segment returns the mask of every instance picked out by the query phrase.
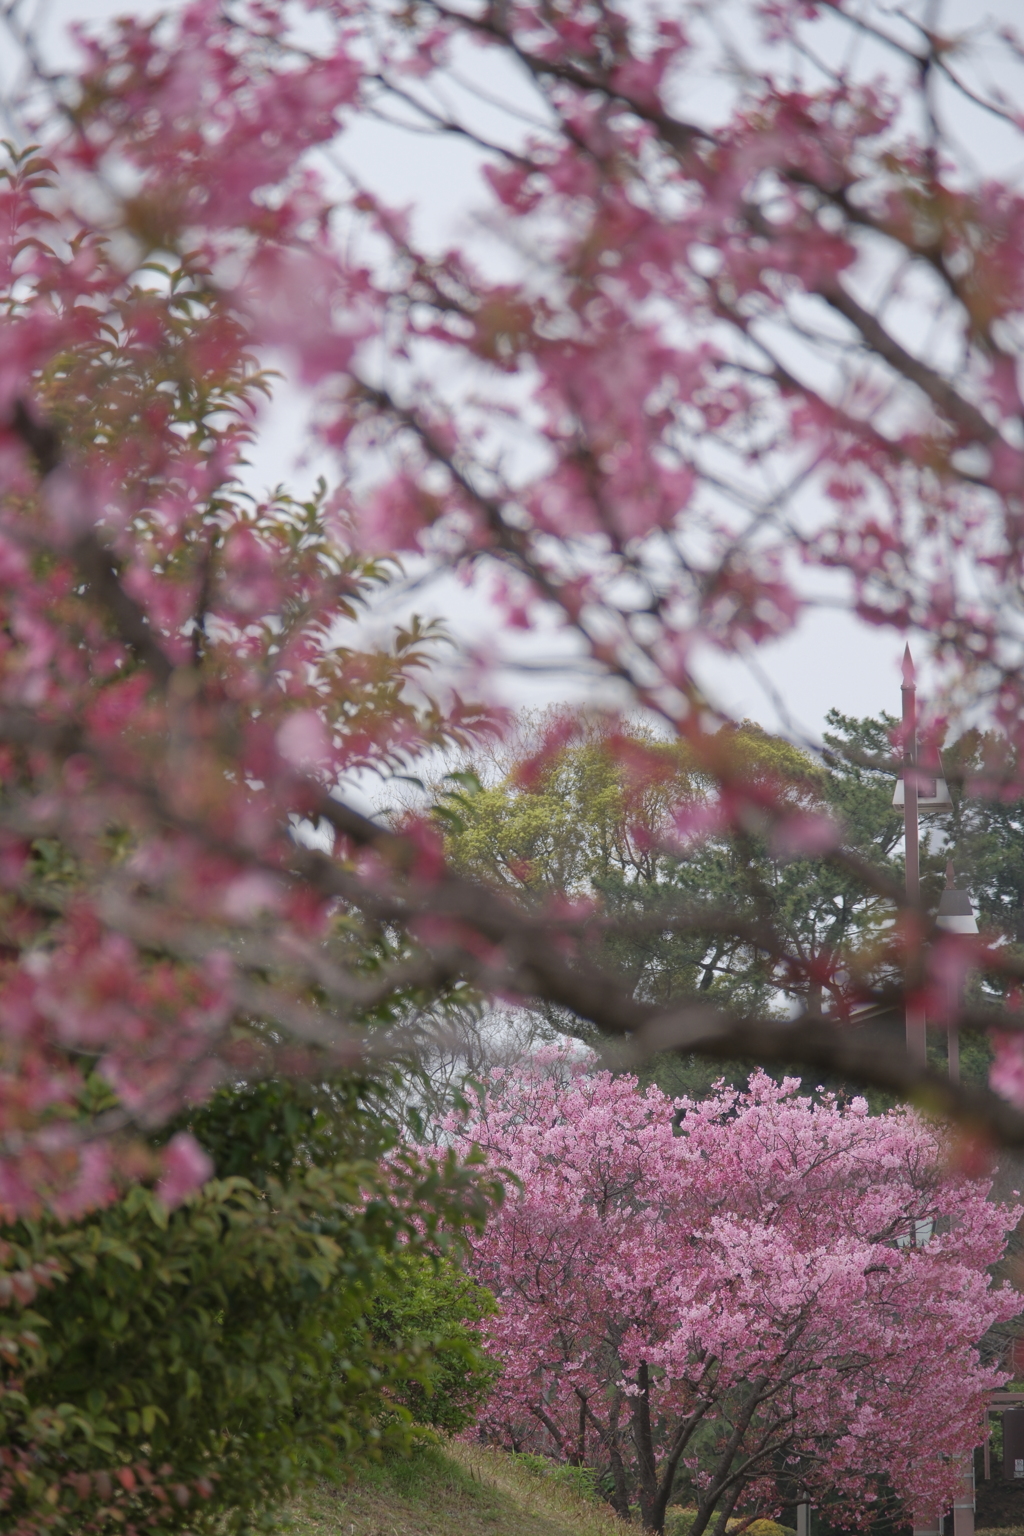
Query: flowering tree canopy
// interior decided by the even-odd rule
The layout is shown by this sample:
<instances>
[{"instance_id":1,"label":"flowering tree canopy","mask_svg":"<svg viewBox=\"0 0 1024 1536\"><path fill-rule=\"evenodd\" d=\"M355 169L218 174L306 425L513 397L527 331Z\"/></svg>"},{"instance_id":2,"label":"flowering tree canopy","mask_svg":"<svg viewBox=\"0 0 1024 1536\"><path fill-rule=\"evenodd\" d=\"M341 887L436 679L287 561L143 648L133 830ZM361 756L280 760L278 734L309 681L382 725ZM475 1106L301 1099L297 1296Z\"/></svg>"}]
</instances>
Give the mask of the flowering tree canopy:
<instances>
[{"instance_id":1,"label":"flowering tree canopy","mask_svg":"<svg viewBox=\"0 0 1024 1536\"><path fill-rule=\"evenodd\" d=\"M654 1087L638 1093L635 1080L539 1060L528 1070L491 1077L457 1139L480 1142L494 1166L507 1168L522 1184L473 1244L472 1272L495 1292L501 1311L488 1330L504 1372L480 1423L504 1443L600 1467L611 1475L620 1513L639 1500L646 1528L661 1530L669 1497L682 1478L697 1507L695 1536L718 1514L720 1530L735 1506L770 1514L782 1504L834 1496L856 1523L894 1493L916 1509L938 1508L957 1491L962 1455L977 1443L987 1392L1004 1377L979 1361L976 1345L991 1323L1015 1315L1020 1299L1007 1287L994 1290L983 1268L1001 1256L1006 1228L1020 1215L986 1200L987 1183L944 1173L941 1139L907 1110L871 1117L863 1100L815 1102L759 1073L744 1094L724 1089L704 1101L671 1100Z\"/></svg>"},{"instance_id":2,"label":"flowering tree canopy","mask_svg":"<svg viewBox=\"0 0 1024 1536\"><path fill-rule=\"evenodd\" d=\"M888 876L860 866L800 780L745 773L691 669L696 640L738 653L788 632L800 617L805 567L838 573L864 622L922 632L945 671L948 701L986 711L999 743L962 789L997 796L1014 790L1024 694L1019 658L1024 411L1018 391L1024 204L1010 183L980 175L958 144L956 112L976 113L1015 142L1020 115L922 5L897 18L869 0L736 0L709 19L700 5L335 0L303 6L198 1L159 18L125 20L83 40L79 71L58 77L22 37L31 79L9 114L26 125L0 186L0 741L3 945L0 979L0 1202L24 1210L42 1193L68 1212L105 1197L114 1137L159 1119L227 1071L256 1073L361 1049L356 1024L393 1017L403 998L459 988L551 1003L645 1051L658 1047L806 1062L907 1092L929 1074L842 1025L854 1006L880 1000L871 963L829 977L838 1012L809 1007L793 1022L683 997L664 1007L579 958L602 912L591 902L536 911L450 870L429 820L393 832L360 814L344 796L353 770L406 771L424 747L467 741L494 722L428 682L431 630L413 624L380 651L362 650L348 627L393 549L480 581L509 631L557 623L592 665L686 745L715 792L668 808L656 836L675 849L717 826L857 868L897 916L880 941L912 1004L948 1008L949 978L971 965L994 976L1008 1006L962 1020L1001 1030L1004 1084L1013 1085L1022 1024L1011 1002L1021 963L1012 948L935 934ZM340 170L334 143L350 126L391 111L419 130L471 141L485 162L477 197L489 257L418 248L412 223ZM283 357L310 400L310 429L338 457L339 483L308 502L246 499L239 478L270 354ZM998 1097L934 1080L930 1101L1020 1144L1024 1117ZM517 94L493 133L441 103L468 66L477 92L512 79ZM749 938L810 997L822 991L762 901ZM670 928L734 931L735 913L684 909L663 916ZM702 118L688 113L693 86L717 73L722 91ZM202 1170L184 1143L169 1176L176 1191ZM998 43L1009 65L1021 49L1008 32ZM656 771L635 751L629 772Z\"/></svg>"}]
</instances>

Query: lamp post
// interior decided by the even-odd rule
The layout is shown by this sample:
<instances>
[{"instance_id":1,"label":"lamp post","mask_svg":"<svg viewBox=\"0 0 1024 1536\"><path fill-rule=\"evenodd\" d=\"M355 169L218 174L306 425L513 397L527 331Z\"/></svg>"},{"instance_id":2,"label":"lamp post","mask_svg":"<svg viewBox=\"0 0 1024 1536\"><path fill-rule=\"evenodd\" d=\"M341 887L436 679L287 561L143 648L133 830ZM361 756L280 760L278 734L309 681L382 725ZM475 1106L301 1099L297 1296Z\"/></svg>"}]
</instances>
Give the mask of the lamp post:
<instances>
[{"instance_id":1,"label":"lamp post","mask_svg":"<svg viewBox=\"0 0 1024 1536\"><path fill-rule=\"evenodd\" d=\"M920 815L952 810L951 796L941 771L922 773L918 761L916 675L912 654L907 643L902 664L902 713L903 735L902 768L893 796L893 806L904 813L907 912L920 913ZM952 863L947 866L947 879L936 922L938 927L953 932L978 933L969 895L956 889ZM974 1536L974 1476L972 1452L964 1461L961 1488L953 1507L953 1536ZM922 1068L927 1063L927 1021L923 1004L911 1000L909 986L905 1006L906 1044L908 1055ZM913 1536L939 1536L943 1519L938 1509L913 1511ZM955 1025L956 999L951 999L949 1031L949 1074L952 1081L959 1081L959 1036ZM907 1245L922 1245L930 1240L935 1226L932 1220L914 1220L905 1241ZM811 1536L811 1504L803 1501L797 1507L797 1536Z\"/></svg>"},{"instance_id":2,"label":"lamp post","mask_svg":"<svg viewBox=\"0 0 1024 1536\"><path fill-rule=\"evenodd\" d=\"M893 806L904 810L907 913L920 913L920 856L919 817L922 812L938 812L951 809L951 797L941 774L923 776L918 769L916 673L908 642L903 658L901 687L903 736L902 773L894 791ZM912 999L908 986L905 1004L906 1043L908 1054L920 1068L927 1064L927 1021L923 1004ZM973 1455L969 1470L965 1462L961 1496L954 1505L954 1536L973 1536L974 1520ZM916 1509L913 1516L913 1536L939 1536L942 1520L940 1510ZM918 1237L918 1226L915 1222L914 1239Z\"/></svg>"},{"instance_id":3,"label":"lamp post","mask_svg":"<svg viewBox=\"0 0 1024 1536\"><path fill-rule=\"evenodd\" d=\"M977 936L978 926L969 894L957 888L953 863L949 861L946 868L946 882L940 900L935 926L946 932ZM973 1452L964 1458L961 1485L953 1507L953 1536L973 1536L975 1521L975 1492L974 1457ZM949 1079L956 1084L960 1080L958 1010L960 1001L958 984L951 982L948 1001L949 1019L947 1028Z\"/></svg>"},{"instance_id":4,"label":"lamp post","mask_svg":"<svg viewBox=\"0 0 1024 1536\"><path fill-rule=\"evenodd\" d=\"M902 667L903 681L901 686L903 731L905 855L907 901L911 911L919 906L920 892L919 829L918 783L916 778L917 748L916 677L909 642L906 647ZM927 1054L926 1016L920 1004L912 1003L908 996L905 1005L906 1042L908 1055L921 1065L925 1065Z\"/></svg>"}]
</instances>

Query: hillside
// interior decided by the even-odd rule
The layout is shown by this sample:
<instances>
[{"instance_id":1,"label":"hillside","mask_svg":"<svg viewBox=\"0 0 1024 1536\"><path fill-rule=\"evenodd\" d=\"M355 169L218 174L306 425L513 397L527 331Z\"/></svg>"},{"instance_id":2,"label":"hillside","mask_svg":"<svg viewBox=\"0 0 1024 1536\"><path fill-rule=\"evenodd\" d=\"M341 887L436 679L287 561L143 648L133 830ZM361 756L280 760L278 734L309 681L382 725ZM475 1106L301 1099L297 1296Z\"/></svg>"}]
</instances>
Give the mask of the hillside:
<instances>
[{"instance_id":1,"label":"hillside","mask_svg":"<svg viewBox=\"0 0 1024 1536\"><path fill-rule=\"evenodd\" d=\"M482 1447L452 1444L443 1449L425 1449L410 1460L392 1462L365 1472L350 1485L321 1482L289 1508L292 1525L282 1524L282 1536L290 1530L292 1536L626 1536L630 1529L603 1505L581 1495L567 1482L530 1467L528 1458L518 1460Z\"/></svg>"},{"instance_id":2,"label":"hillside","mask_svg":"<svg viewBox=\"0 0 1024 1536\"><path fill-rule=\"evenodd\" d=\"M572 1486L579 1476L566 1467L553 1472L537 1458L513 1458L500 1451L452 1443L444 1448L426 1448L409 1460L399 1460L363 1471L352 1484L321 1482L291 1505L281 1526L281 1536L637 1536L638 1527L618 1520L605 1505ZM995 1530L983 1516L975 1536L1024 1536L1024 1527L1008 1519ZM673 1509L667 1523L667 1536L685 1536L693 1512ZM762 1519L747 1529L751 1536L795 1536L795 1531Z\"/></svg>"}]
</instances>

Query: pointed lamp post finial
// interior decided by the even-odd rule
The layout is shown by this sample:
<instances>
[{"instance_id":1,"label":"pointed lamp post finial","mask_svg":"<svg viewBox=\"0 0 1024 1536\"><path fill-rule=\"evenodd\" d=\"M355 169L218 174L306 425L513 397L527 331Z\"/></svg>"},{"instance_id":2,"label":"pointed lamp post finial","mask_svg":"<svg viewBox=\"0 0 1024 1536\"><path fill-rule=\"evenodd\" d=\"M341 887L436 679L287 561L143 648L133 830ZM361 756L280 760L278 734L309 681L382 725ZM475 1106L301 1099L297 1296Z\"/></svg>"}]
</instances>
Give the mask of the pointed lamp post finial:
<instances>
[{"instance_id":1,"label":"pointed lamp post finial","mask_svg":"<svg viewBox=\"0 0 1024 1536\"><path fill-rule=\"evenodd\" d=\"M912 690L916 685L916 671L909 644L909 641L906 645L902 664L903 688Z\"/></svg>"}]
</instances>

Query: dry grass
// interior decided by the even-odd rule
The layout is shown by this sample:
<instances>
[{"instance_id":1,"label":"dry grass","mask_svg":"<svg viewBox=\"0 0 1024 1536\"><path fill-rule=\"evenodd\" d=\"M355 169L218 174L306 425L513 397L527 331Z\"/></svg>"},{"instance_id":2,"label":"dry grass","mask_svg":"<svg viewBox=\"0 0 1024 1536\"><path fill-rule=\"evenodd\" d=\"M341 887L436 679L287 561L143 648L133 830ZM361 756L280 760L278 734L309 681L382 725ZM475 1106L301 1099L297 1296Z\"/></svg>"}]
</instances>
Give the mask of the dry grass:
<instances>
[{"instance_id":1,"label":"dry grass","mask_svg":"<svg viewBox=\"0 0 1024 1536\"><path fill-rule=\"evenodd\" d=\"M631 1529L601 1505L496 1451L454 1443L444 1448L426 1448L412 1458L369 1470L349 1485L321 1482L288 1509L289 1523L282 1523L282 1536L289 1530L296 1536L627 1536Z\"/></svg>"},{"instance_id":2,"label":"dry grass","mask_svg":"<svg viewBox=\"0 0 1024 1536\"><path fill-rule=\"evenodd\" d=\"M583 1497L572 1489L527 1468L502 1452L475 1445L452 1443L447 1452L471 1478L502 1493L529 1517L547 1521L575 1536L627 1536L631 1528L614 1514L604 1502ZM520 1525L519 1529L532 1532L532 1528Z\"/></svg>"}]
</instances>

